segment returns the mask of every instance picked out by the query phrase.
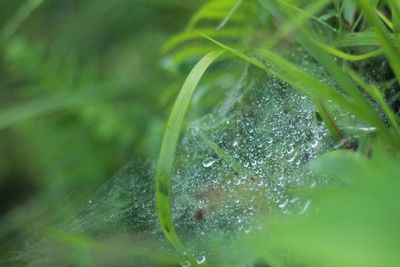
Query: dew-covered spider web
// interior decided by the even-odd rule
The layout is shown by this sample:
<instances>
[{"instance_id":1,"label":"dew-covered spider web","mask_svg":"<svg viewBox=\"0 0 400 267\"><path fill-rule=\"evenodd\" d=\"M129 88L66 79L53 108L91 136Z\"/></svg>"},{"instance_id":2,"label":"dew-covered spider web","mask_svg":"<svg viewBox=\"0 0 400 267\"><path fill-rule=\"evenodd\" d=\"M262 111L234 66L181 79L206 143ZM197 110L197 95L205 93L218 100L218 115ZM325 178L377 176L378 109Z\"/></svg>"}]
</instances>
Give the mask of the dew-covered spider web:
<instances>
[{"instance_id":1,"label":"dew-covered spider web","mask_svg":"<svg viewBox=\"0 0 400 267\"><path fill-rule=\"evenodd\" d=\"M305 214L312 204L307 198L297 197L290 193L291 188L318 186L326 181L311 172L307 167L308 162L333 147L333 141L323 124L318 118L314 105L310 99L297 93L285 83L249 67L226 99L210 113L189 123L178 146L172 182L172 200L174 223L179 236L200 265L234 260L246 265L251 256L237 259L231 247L238 235L254 234L258 231L268 231L268 224L264 215L274 212L290 215ZM44 229L51 228L42 235L31 236L22 251L9 262L24 262L34 266L50 265L59 261L61 255L70 249L79 254L91 249L91 239L113 243L118 238L123 239L127 247L131 246L150 256L144 247L148 244L155 251L173 251L164 239L158 223L154 189L154 172L155 160L133 162L123 167L117 174L81 203L79 211L67 217L50 220ZM86 260L94 266L107 266L106 254L113 250L111 245L104 253L89 253ZM148 266L135 255L124 255L121 265ZM303 65L317 77L323 77L323 72L309 61L303 60ZM181 266L189 266L190 262L182 262ZM71 249L78 244L81 249Z\"/></svg>"}]
</instances>

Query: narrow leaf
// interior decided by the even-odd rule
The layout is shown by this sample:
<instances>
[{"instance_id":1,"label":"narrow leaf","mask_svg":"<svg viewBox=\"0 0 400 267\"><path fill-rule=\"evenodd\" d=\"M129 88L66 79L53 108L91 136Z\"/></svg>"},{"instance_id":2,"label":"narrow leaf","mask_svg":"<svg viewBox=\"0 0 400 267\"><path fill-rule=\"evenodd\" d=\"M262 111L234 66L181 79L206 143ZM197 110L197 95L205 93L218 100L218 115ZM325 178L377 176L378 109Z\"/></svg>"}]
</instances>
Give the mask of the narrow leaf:
<instances>
[{"instance_id":1,"label":"narrow leaf","mask_svg":"<svg viewBox=\"0 0 400 267\"><path fill-rule=\"evenodd\" d=\"M186 112L187 112L193 94L201 78L207 69L217 58L223 54L223 51L213 51L206 55L197 63L188 76L176 100L169 117L161 146L156 175L156 199L159 221L165 236L175 248L181 252L185 252L186 249L178 237L174 227L173 220L171 202L171 177L173 169L173 165L177 143L182 127Z\"/></svg>"}]
</instances>

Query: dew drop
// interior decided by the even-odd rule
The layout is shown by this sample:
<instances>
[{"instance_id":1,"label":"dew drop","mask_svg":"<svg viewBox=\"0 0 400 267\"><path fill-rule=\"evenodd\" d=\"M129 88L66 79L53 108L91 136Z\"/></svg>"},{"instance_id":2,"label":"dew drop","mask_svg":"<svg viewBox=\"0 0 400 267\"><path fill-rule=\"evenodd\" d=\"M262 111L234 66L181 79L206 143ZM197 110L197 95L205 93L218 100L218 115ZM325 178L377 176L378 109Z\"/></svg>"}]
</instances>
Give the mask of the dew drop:
<instances>
[{"instance_id":1,"label":"dew drop","mask_svg":"<svg viewBox=\"0 0 400 267\"><path fill-rule=\"evenodd\" d=\"M191 265L192 264L188 261L185 261L180 263L181 267L190 267Z\"/></svg>"},{"instance_id":2,"label":"dew drop","mask_svg":"<svg viewBox=\"0 0 400 267\"><path fill-rule=\"evenodd\" d=\"M290 145L288 149L287 148L287 152L288 154L292 154L294 152L294 148L293 145Z\"/></svg>"},{"instance_id":3,"label":"dew drop","mask_svg":"<svg viewBox=\"0 0 400 267\"><path fill-rule=\"evenodd\" d=\"M297 154L296 153L293 157L286 161L289 163L292 163L296 158Z\"/></svg>"},{"instance_id":4,"label":"dew drop","mask_svg":"<svg viewBox=\"0 0 400 267\"><path fill-rule=\"evenodd\" d=\"M202 163L203 167L208 168L212 166L216 161L216 159L212 158L206 158Z\"/></svg>"},{"instance_id":5,"label":"dew drop","mask_svg":"<svg viewBox=\"0 0 400 267\"><path fill-rule=\"evenodd\" d=\"M279 206L279 208L284 209L287 205L289 201L287 198L286 201L283 203L277 206Z\"/></svg>"},{"instance_id":6,"label":"dew drop","mask_svg":"<svg viewBox=\"0 0 400 267\"><path fill-rule=\"evenodd\" d=\"M207 258L203 255L201 255L197 257L196 260L197 264L201 264L205 263L206 259Z\"/></svg>"},{"instance_id":7,"label":"dew drop","mask_svg":"<svg viewBox=\"0 0 400 267\"><path fill-rule=\"evenodd\" d=\"M251 231L252 230L250 226L248 226L244 228L244 230L245 234L249 234Z\"/></svg>"},{"instance_id":8,"label":"dew drop","mask_svg":"<svg viewBox=\"0 0 400 267\"><path fill-rule=\"evenodd\" d=\"M238 146L238 140L235 139L232 144L234 148L235 147Z\"/></svg>"},{"instance_id":9,"label":"dew drop","mask_svg":"<svg viewBox=\"0 0 400 267\"><path fill-rule=\"evenodd\" d=\"M315 140L311 145L312 148L316 148L318 144L318 140Z\"/></svg>"},{"instance_id":10,"label":"dew drop","mask_svg":"<svg viewBox=\"0 0 400 267\"><path fill-rule=\"evenodd\" d=\"M305 213L306 213L306 212L308 209L311 202L311 200L308 200L301 211L300 212L301 215Z\"/></svg>"}]
</instances>

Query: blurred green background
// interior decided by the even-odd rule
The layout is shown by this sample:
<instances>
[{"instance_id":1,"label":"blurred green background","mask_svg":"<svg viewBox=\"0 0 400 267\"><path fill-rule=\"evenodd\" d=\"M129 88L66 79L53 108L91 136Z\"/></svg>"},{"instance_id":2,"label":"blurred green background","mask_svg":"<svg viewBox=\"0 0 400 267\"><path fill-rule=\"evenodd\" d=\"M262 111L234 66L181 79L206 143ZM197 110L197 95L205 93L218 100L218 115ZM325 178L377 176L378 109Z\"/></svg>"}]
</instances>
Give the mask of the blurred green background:
<instances>
[{"instance_id":1,"label":"blurred green background","mask_svg":"<svg viewBox=\"0 0 400 267\"><path fill-rule=\"evenodd\" d=\"M126 163L137 158L154 158L158 151L166 116L186 72L170 72L162 67L161 47L168 37L182 29L189 18L204 1L154 0L27 0L4 1L0 2L0 23L1 27L0 48L1 55L0 72L0 214L3 215L27 200L38 196L51 195L59 199L69 194L89 193ZM37 5L36 9L28 10Z\"/></svg>"}]
</instances>

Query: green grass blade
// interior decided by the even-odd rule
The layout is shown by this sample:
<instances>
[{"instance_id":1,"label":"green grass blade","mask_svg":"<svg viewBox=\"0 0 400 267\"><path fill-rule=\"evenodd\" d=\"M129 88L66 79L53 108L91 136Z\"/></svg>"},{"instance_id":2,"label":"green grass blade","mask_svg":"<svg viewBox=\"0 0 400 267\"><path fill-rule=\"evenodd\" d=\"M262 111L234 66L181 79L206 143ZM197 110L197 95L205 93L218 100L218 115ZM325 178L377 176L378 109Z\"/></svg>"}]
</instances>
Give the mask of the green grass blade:
<instances>
[{"instance_id":1,"label":"green grass blade","mask_svg":"<svg viewBox=\"0 0 400 267\"><path fill-rule=\"evenodd\" d=\"M302 16L307 17L310 19L311 19L326 27L326 28L332 30L330 31L336 32L336 29L321 19L315 16L311 13L307 12L307 11L289 3L279 0L281 1L278 2L285 6L295 10L296 12L301 13ZM321 3L324 5L325 5L324 1L318 1Z\"/></svg>"},{"instance_id":2,"label":"green grass blade","mask_svg":"<svg viewBox=\"0 0 400 267\"><path fill-rule=\"evenodd\" d=\"M33 11L41 5L44 1L45 0L27 0L19 9L15 15L2 29L0 33L0 45L4 44L14 34L22 23L31 15Z\"/></svg>"},{"instance_id":3,"label":"green grass blade","mask_svg":"<svg viewBox=\"0 0 400 267\"><path fill-rule=\"evenodd\" d=\"M385 24L387 26L392 30L394 29L393 23L384 15L377 9L375 8L374 10L381 19Z\"/></svg>"},{"instance_id":4,"label":"green grass blade","mask_svg":"<svg viewBox=\"0 0 400 267\"><path fill-rule=\"evenodd\" d=\"M357 0L360 7L368 20L372 25L374 27L377 38L395 74L399 83L400 81L400 60L399 62L400 51L393 40L388 37L388 32L384 25L380 19L376 14L372 5L366 0Z\"/></svg>"},{"instance_id":5,"label":"green grass blade","mask_svg":"<svg viewBox=\"0 0 400 267\"><path fill-rule=\"evenodd\" d=\"M337 49L317 41L315 43L322 49L329 53L330 54L339 58L350 61L359 61L367 59L381 55L384 51L381 49L377 49L367 53L358 55L349 54Z\"/></svg>"},{"instance_id":6,"label":"green grass blade","mask_svg":"<svg viewBox=\"0 0 400 267\"><path fill-rule=\"evenodd\" d=\"M220 47L231 53L236 56L253 65L263 70L267 71L268 69L266 66L259 62L253 59L241 52L235 49L221 43L202 32L198 31L197 32L197 33L215 44Z\"/></svg>"},{"instance_id":7,"label":"green grass blade","mask_svg":"<svg viewBox=\"0 0 400 267\"><path fill-rule=\"evenodd\" d=\"M381 107L388 119L390 123L395 130L398 136L400 136L400 129L397 117L396 116L386 101L383 95L379 89L376 86L368 84L354 71L350 69L346 69L346 71L352 79L360 85Z\"/></svg>"},{"instance_id":8,"label":"green grass blade","mask_svg":"<svg viewBox=\"0 0 400 267\"><path fill-rule=\"evenodd\" d=\"M217 30L219 30L223 28L235 12L239 7L243 0L237 0L229 11L226 16L218 26L216 29Z\"/></svg>"},{"instance_id":9,"label":"green grass blade","mask_svg":"<svg viewBox=\"0 0 400 267\"><path fill-rule=\"evenodd\" d=\"M320 98L317 98L314 102L324 123L335 141L339 141L344 138L344 136L339 128L335 122L332 115L329 112L323 102Z\"/></svg>"},{"instance_id":10,"label":"green grass blade","mask_svg":"<svg viewBox=\"0 0 400 267\"><path fill-rule=\"evenodd\" d=\"M283 39L292 36L297 29L299 25L303 24L311 18L316 18L313 14L317 13L324 9L330 2L330 0L325 0L313 2L303 9L298 16L294 16L288 19L283 19L279 11L273 2L268 0L258 0L261 6L280 22L280 26L278 31L270 38L269 37L270 41L263 47L272 47L277 44ZM336 31L333 27L332 30ZM318 22L321 19L317 19Z\"/></svg>"},{"instance_id":11,"label":"green grass blade","mask_svg":"<svg viewBox=\"0 0 400 267\"><path fill-rule=\"evenodd\" d=\"M390 8L392 21L391 22L393 26L393 29L392 27L395 36L397 36L397 40L399 40L400 26L400 4L398 0L388 0L388 3Z\"/></svg>"},{"instance_id":12,"label":"green grass blade","mask_svg":"<svg viewBox=\"0 0 400 267\"><path fill-rule=\"evenodd\" d=\"M196 25L196 24L202 20L211 18L214 19L220 19L218 20L224 19L224 18L231 7L235 4L234 0L217 0L215 1L210 1L203 6L200 10L193 15L188 24L186 27L185 31L191 31Z\"/></svg>"},{"instance_id":13,"label":"green grass blade","mask_svg":"<svg viewBox=\"0 0 400 267\"><path fill-rule=\"evenodd\" d=\"M169 39L162 47L162 53L166 53L170 51L178 46L183 43L194 40L199 39L199 35L194 31L187 31L178 34ZM237 28L224 28L219 31L215 31L215 29L211 28L201 28L199 31L204 32L208 35L214 36L220 38L239 39L246 35L247 33L245 29Z\"/></svg>"},{"instance_id":14,"label":"green grass blade","mask_svg":"<svg viewBox=\"0 0 400 267\"><path fill-rule=\"evenodd\" d=\"M159 158L157 166L156 181L156 199L159 221L165 236L176 249L182 252L185 252L185 248L177 235L173 222L171 202L171 178L177 143L182 127L186 112L187 112L193 94L201 78L209 66L220 56L225 52L223 51L213 51L206 55L197 63L188 76L176 100L169 117L161 146Z\"/></svg>"},{"instance_id":15,"label":"green grass blade","mask_svg":"<svg viewBox=\"0 0 400 267\"><path fill-rule=\"evenodd\" d=\"M78 97L73 96L65 94L61 94L52 96L45 97L31 101L27 103L17 105L0 111L0 130L29 119L30 119L47 114L57 111L83 104L83 100Z\"/></svg>"},{"instance_id":16,"label":"green grass blade","mask_svg":"<svg viewBox=\"0 0 400 267\"><path fill-rule=\"evenodd\" d=\"M379 42L376 37L375 33L372 31L363 31L365 32L347 33L343 34L340 40L339 45L342 47L350 47L369 46L379 46Z\"/></svg>"}]
</instances>

